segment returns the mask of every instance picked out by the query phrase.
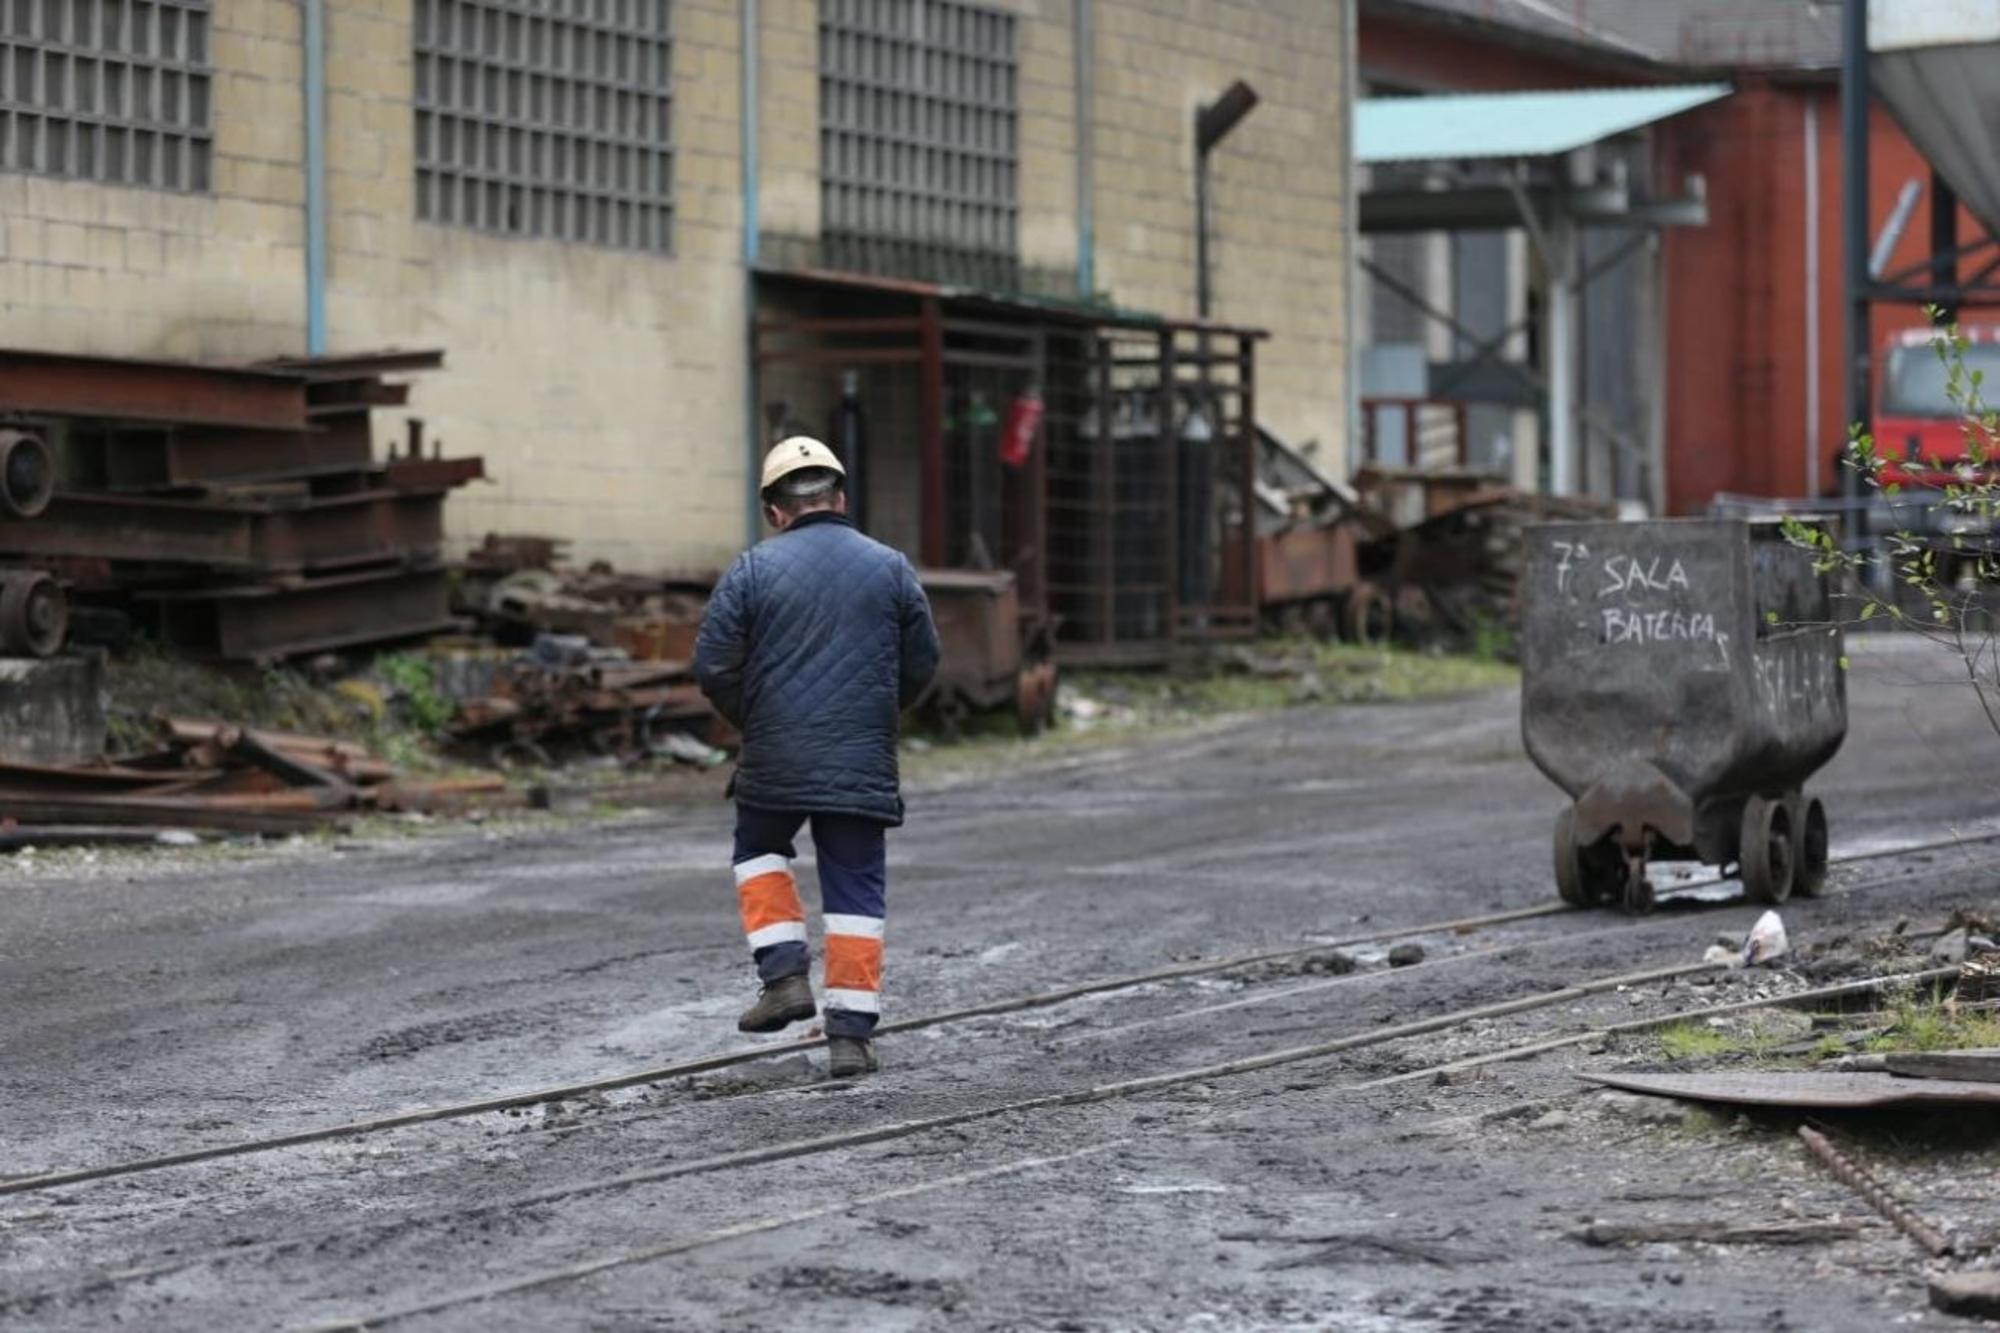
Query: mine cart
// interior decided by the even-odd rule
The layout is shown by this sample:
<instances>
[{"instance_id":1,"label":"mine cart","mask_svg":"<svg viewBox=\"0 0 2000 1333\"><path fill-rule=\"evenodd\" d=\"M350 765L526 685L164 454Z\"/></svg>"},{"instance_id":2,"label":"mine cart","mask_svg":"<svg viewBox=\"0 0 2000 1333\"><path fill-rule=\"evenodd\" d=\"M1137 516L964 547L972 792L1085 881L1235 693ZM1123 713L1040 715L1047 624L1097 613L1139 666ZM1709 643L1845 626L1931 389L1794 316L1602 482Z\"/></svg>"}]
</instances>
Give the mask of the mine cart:
<instances>
[{"instance_id":1,"label":"mine cart","mask_svg":"<svg viewBox=\"0 0 2000 1333\"><path fill-rule=\"evenodd\" d=\"M941 665L924 705L947 736L956 736L971 713L1012 707L1025 734L1037 734L1052 720L1055 704L1056 672L1047 631L1023 620L1014 574L1006 571L923 570L919 576L931 604L942 647Z\"/></svg>"},{"instance_id":2,"label":"mine cart","mask_svg":"<svg viewBox=\"0 0 2000 1333\"><path fill-rule=\"evenodd\" d=\"M1831 616L1829 585L1808 552L1789 543L1777 524L1702 520L1552 524L1528 528L1524 594L1522 721L1526 749L1537 766L1572 798L1555 823L1555 874L1561 897L1576 907L1616 901L1635 911L1651 906L1648 860L1692 860L1739 872L1749 898L1768 903L1818 892L1826 876L1827 824L1822 804L1801 791L1806 780L1835 754L1847 730L1841 635Z\"/></svg>"}]
</instances>

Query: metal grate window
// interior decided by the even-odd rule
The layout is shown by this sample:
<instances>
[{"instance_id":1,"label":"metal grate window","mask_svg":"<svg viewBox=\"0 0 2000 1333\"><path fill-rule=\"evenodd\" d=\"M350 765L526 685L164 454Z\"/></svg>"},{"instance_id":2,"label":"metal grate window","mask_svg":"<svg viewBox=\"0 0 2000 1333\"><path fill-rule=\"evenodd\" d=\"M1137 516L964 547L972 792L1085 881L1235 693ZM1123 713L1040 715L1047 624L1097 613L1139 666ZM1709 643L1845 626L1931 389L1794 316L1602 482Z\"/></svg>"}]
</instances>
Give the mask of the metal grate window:
<instances>
[{"instance_id":1,"label":"metal grate window","mask_svg":"<svg viewBox=\"0 0 2000 1333\"><path fill-rule=\"evenodd\" d=\"M829 265L858 271L1003 288L1017 286L1018 22L1013 14L953 0L820 0L822 247Z\"/></svg>"},{"instance_id":2,"label":"metal grate window","mask_svg":"<svg viewBox=\"0 0 2000 1333\"><path fill-rule=\"evenodd\" d=\"M418 218L503 233L666 252L671 242L672 200L670 0L416 0L414 21L416 204Z\"/></svg>"},{"instance_id":3,"label":"metal grate window","mask_svg":"<svg viewBox=\"0 0 2000 1333\"><path fill-rule=\"evenodd\" d=\"M210 188L212 143L208 0L0 0L0 168L114 184L202 192Z\"/></svg>"}]
</instances>

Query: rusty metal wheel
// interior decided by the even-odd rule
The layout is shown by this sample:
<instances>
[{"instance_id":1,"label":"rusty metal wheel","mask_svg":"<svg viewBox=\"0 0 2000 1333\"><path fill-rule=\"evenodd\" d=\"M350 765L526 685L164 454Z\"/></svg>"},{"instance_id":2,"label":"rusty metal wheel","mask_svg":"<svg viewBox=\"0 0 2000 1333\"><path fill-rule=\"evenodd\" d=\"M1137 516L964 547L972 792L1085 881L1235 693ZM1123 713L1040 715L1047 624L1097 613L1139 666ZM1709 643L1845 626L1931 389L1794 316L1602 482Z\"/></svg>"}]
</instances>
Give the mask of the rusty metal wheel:
<instances>
[{"instance_id":1,"label":"rusty metal wheel","mask_svg":"<svg viewBox=\"0 0 2000 1333\"><path fill-rule=\"evenodd\" d=\"M1052 660L1023 665L1017 679L1017 720L1021 733L1028 737L1036 736L1053 725L1056 719L1057 669Z\"/></svg>"},{"instance_id":2,"label":"rusty metal wheel","mask_svg":"<svg viewBox=\"0 0 2000 1333\"><path fill-rule=\"evenodd\" d=\"M1603 844L1582 848L1575 843L1574 808L1566 806L1558 815L1555 826L1553 847L1555 875L1559 897L1571 907L1588 908L1622 898L1626 882L1622 856Z\"/></svg>"},{"instance_id":3,"label":"rusty metal wheel","mask_svg":"<svg viewBox=\"0 0 2000 1333\"><path fill-rule=\"evenodd\" d=\"M1555 823L1553 849L1556 886L1561 900L1573 907L1587 907L1592 905L1584 890L1580 849L1575 845L1573 808L1566 806L1558 815Z\"/></svg>"},{"instance_id":4,"label":"rusty metal wheel","mask_svg":"<svg viewBox=\"0 0 2000 1333\"><path fill-rule=\"evenodd\" d=\"M1356 584L1347 596L1343 619L1344 636L1349 642L1366 647L1386 646L1394 629L1394 608L1389 598L1379 586L1365 581Z\"/></svg>"},{"instance_id":5,"label":"rusty metal wheel","mask_svg":"<svg viewBox=\"0 0 2000 1333\"><path fill-rule=\"evenodd\" d=\"M29 569L0 572L0 655L48 657L60 650L67 635L69 620L67 600L60 584L49 574Z\"/></svg>"},{"instance_id":6,"label":"rusty metal wheel","mask_svg":"<svg viewBox=\"0 0 2000 1333\"><path fill-rule=\"evenodd\" d=\"M1787 900L1793 888L1795 867L1791 817L1786 801L1754 795L1745 802L1739 833L1740 873L1747 897L1753 902L1779 904Z\"/></svg>"},{"instance_id":7,"label":"rusty metal wheel","mask_svg":"<svg viewBox=\"0 0 2000 1333\"><path fill-rule=\"evenodd\" d=\"M37 437L12 430L0 430L0 506L18 518L34 518L45 510L53 497L56 481L53 457L44 441Z\"/></svg>"},{"instance_id":8,"label":"rusty metal wheel","mask_svg":"<svg viewBox=\"0 0 2000 1333\"><path fill-rule=\"evenodd\" d=\"M1331 598L1317 598L1310 602L1305 608L1305 622L1307 631L1313 639L1323 643L1336 642L1341 637L1340 615L1337 603Z\"/></svg>"},{"instance_id":9,"label":"rusty metal wheel","mask_svg":"<svg viewBox=\"0 0 2000 1333\"><path fill-rule=\"evenodd\" d=\"M1793 825L1796 835L1794 891L1804 897L1816 897L1822 892L1826 881L1829 843L1827 821L1824 806L1817 797L1793 801Z\"/></svg>"}]
</instances>

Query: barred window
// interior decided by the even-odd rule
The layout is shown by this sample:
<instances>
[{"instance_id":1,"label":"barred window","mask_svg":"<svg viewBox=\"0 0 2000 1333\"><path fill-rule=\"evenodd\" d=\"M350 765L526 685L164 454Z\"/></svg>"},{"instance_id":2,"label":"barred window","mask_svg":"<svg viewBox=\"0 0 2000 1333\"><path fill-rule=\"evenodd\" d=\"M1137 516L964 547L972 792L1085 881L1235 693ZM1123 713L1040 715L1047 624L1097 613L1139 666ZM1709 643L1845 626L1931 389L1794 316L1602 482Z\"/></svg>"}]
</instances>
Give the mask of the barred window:
<instances>
[{"instance_id":1,"label":"barred window","mask_svg":"<svg viewBox=\"0 0 2000 1333\"><path fill-rule=\"evenodd\" d=\"M0 0L0 168L106 183L186 191L210 189L212 143L208 0Z\"/></svg>"},{"instance_id":2,"label":"barred window","mask_svg":"<svg viewBox=\"0 0 2000 1333\"><path fill-rule=\"evenodd\" d=\"M671 247L672 201L670 0L416 0L414 21L416 208L418 218L502 233L665 252Z\"/></svg>"},{"instance_id":3,"label":"barred window","mask_svg":"<svg viewBox=\"0 0 2000 1333\"><path fill-rule=\"evenodd\" d=\"M1018 20L1011 13L953 0L820 0L822 247L828 264L859 271L993 287L1011 287L1017 282Z\"/></svg>"}]
</instances>

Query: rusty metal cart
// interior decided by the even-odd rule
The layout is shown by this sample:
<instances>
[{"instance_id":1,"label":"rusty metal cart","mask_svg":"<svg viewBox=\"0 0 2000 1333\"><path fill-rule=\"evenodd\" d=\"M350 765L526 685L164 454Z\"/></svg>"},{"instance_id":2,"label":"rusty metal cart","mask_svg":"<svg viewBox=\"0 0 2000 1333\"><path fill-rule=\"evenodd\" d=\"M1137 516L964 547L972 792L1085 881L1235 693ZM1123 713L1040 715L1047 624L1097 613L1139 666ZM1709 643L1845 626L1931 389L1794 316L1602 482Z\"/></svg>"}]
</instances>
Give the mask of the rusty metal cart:
<instances>
[{"instance_id":1,"label":"rusty metal cart","mask_svg":"<svg viewBox=\"0 0 2000 1333\"><path fill-rule=\"evenodd\" d=\"M1773 903L1821 889L1827 860L1827 819L1820 801L1803 794L1804 782L1837 752L1847 725L1841 634L1831 612L1831 589L1808 552L1791 545L1776 524L1702 520L1553 524L1528 528L1524 602L1522 726L1527 751L1539 769L1573 798L1557 819L1554 848L1557 889L1572 906L1619 902L1635 912L1651 907L1653 892L1645 871L1650 860L1691 860L1738 872L1750 899Z\"/></svg>"},{"instance_id":2,"label":"rusty metal cart","mask_svg":"<svg viewBox=\"0 0 2000 1333\"><path fill-rule=\"evenodd\" d=\"M923 570L919 575L931 605L942 648L941 666L924 702L946 735L955 737L972 713L1012 707L1024 735L1036 735L1053 720L1057 679L1052 639L1044 623L1023 619L1015 575L1008 571Z\"/></svg>"}]
</instances>

